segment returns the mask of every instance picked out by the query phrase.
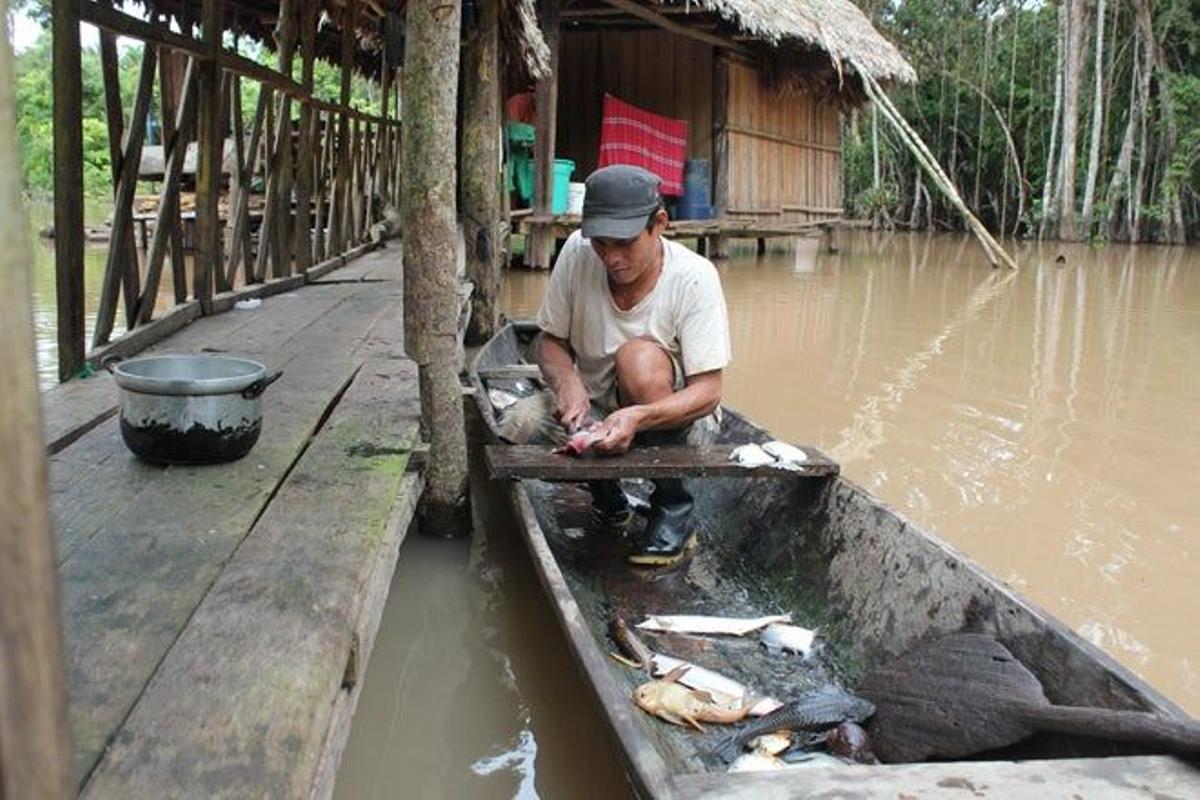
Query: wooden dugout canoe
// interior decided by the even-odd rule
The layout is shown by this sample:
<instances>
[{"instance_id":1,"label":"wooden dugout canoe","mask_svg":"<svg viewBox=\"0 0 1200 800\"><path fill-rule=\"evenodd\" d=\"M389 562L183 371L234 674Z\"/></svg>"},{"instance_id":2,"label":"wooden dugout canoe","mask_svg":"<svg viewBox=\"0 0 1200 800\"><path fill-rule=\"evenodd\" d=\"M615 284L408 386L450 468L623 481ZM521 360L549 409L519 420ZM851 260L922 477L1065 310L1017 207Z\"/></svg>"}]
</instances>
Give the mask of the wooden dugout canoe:
<instances>
[{"instance_id":1,"label":"wooden dugout canoe","mask_svg":"<svg viewBox=\"0 0 1200 800\"><path fill-rule=\"evenodd\" d=\"M753 639L696 641L644 636L651 648L720 672L759 691L785 700L806 689L833 682L850 689L868 672L925 637L967 630L995 635L1038 677L1052 703L1183 714L1174 704L1052 616L1028 603L944 542L920 529L856 484L836 474L741 477L723 472L690 480L701 544L695 556L668 570L637 569L624 562L628 545L616 537L584 533L590 496L576 484L529 479L512 480L508 487L513 509L540 580L617 743L633 788L640 796L750 798L814 796L833 797L1200 797L1200 769L1173 757L1140 754L1135 747L1046 733L969 761L869 766L818 766L757 773L728 773L712 750L732 729L715 725L704 735L651 718L632 703L630 693L646 676L608 657L615 647L607 635L608 622L618 612L633 624L645 614L694 613L746 616L791 612L796 624L819 629L825 646L809 660L767 654ZM512 323L481 349L471 375L477 406L493 446L500 442L497 415L488 397L488 389L513 389L536 374L529 369L529 348L538 329L530 323ZM732 409L725 409L719 443L764 442L773 437ZM626 484L635 496L641 486Z\"/></svg>"}]
</instances>

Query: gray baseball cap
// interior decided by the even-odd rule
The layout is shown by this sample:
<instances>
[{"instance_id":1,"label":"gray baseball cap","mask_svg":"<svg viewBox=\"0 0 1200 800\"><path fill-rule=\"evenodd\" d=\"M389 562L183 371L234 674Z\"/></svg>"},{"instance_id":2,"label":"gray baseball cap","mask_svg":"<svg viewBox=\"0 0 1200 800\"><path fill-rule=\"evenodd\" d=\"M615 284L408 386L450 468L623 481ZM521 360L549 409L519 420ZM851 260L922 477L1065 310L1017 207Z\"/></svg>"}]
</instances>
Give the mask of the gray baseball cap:
<instances>
[{"instance_id":1,"label":"gray baseball cap","mask_svg":"<svg viewBox=\"0 0 1200 800\"><path fill-rule=\"evenodd\" d=\"M586 179L582 221L582 235L587 238L633 239L643 230L650 214L660 206L659 178L645 169L628 165L613 165L596 170Z\"/></svg>"}]
</instances>

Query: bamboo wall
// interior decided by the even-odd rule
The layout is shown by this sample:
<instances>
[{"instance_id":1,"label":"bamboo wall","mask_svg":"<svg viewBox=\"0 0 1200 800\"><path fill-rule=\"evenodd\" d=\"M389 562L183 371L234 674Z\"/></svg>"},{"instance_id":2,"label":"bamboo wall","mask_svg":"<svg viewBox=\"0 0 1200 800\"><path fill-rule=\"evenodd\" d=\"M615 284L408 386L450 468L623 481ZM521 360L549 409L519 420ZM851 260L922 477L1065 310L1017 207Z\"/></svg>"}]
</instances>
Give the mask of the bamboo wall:
<instances>
[{"instance_id":1,"label":"bamboo wall","mask_svg":"<svg viewBox=\"0 0 1200 800\"><path fill-rule=\"evenodd\" d=\"M842 202L839 169L839 131L838 110L834 104L820 102L808 94L799 92L778 93L766 87L753 67L739 61L730 61L729 66L729 101L728 116L730 176L729 215L734 216L768 216L789 221L800 221L840 215Z\"/></svg>"},{"instance_id":2,"label":"bamboo wall","mask_svg":"<svg viewBox=\"0 0 1200 800\"><path fill-rule=\"evenodd\" d=\"M603 96L607 93L659 115L688 120L689 126L688 157L712 159L713 98L713 48L707 44L658 30L609 33L572 31L564 27L560 45L560 68L558 78L557 157L575 160L576 169L572 180L581 181L597 167Z\"/></svg>"}]
</instances>

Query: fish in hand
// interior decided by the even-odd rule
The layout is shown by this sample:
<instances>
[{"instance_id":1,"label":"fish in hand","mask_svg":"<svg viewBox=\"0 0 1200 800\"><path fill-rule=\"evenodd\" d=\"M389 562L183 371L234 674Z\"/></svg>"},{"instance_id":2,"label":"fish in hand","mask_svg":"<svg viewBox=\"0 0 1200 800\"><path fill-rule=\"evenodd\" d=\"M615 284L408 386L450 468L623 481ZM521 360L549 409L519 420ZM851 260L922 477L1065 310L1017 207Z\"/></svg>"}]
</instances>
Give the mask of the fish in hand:
<instances>
[{"instance_id":1,"label":"fish in hand","mask_svg":"<svg viewBox=\"0 0 1200 800\"><path fill-rule=\"evenodd\" d=\"M870 702L835 687L826 687L807 693L743 727L738 733L721 743L717 751L728 762L733 760L749 742L764 734L781 730L819 732L831 729L846 721L860 723L874 714L875 706Z\"/></svg>"},{"instance_id":2,"label":"fish in hand","mask_svg":"<svg viewBox=\"0 0 1200 800\"><path fill-rule=\"evenodd\" d=\"M706 731L700 722L723 723L733 723L744 719L753 703L746 700L740 708L728 706L729 698L723 698L726 702L722 703L709 692L690 689L677 682L687 667L680 667L661 679L646 682L635 689L633 695L634 702L645 711L666 721L680 726L689 725L701 732Z\"/></svg>"}]
</instances>

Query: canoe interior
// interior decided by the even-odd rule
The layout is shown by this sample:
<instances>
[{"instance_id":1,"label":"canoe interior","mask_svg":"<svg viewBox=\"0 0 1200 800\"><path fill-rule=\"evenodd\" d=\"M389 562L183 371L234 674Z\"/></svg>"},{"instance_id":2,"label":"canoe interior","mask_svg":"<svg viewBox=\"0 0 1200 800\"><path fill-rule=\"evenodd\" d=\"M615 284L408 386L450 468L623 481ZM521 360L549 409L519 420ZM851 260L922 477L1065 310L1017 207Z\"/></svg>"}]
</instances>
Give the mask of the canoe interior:
<instances>
[{"instance_id":1,"label":"canoe interior","mask_svg":"<svg viewBox=\"0 0 1200 800\"><path fill-rule=\"evenodd\" d=\"M993 634L1039 677L1051 702L1179 713L1176 707L1127 670L1048 615L1027 604L943 542L922 531L854 483L839 477L798 481L726 478L689 479L697 504L694 515L701 543L696 555L674 569L640 570L625 564L629 543L613 536L586 533L590 495L580 485L523 479L514 491L526 494L526 533L543 537L586 624L586 633L567 631L576 649L604 655L600 675L588 670L592 682L613 684L626 699L645 676L605 655L616 649L606 633L609 620L618 612L632 624L647 614L695 613L746 616L791 612L794 624L818 629L822 646L812 658L767 654L754 637L701 639L642 634L650 648L715 670L783 701L806 689L830 683L852 689L868 671L927 636L966 630ZM715 724L706 735L675 727L635 710L605 708L631 762L636 749L650 742L670 774L724 770L710 750L732 730ZM507 327L481 351L473 379L480 413L494 434L497 422L484 390L496 387L512 389L511 377L485 383L478 371L525 362L534 327L521 323ZM982 759L1047 758L1138 754L1137 748L1057 735L1040 735L1011 748L982 755ZM732 410L725 410L720 442L767 441L771 435ZM639 481L625 481L630 494L646 496L650 486ZM553 569L542 573L552 597L558 589Z\"/></svg>"}]
</instances>

